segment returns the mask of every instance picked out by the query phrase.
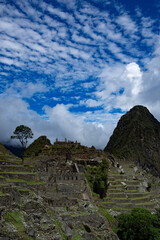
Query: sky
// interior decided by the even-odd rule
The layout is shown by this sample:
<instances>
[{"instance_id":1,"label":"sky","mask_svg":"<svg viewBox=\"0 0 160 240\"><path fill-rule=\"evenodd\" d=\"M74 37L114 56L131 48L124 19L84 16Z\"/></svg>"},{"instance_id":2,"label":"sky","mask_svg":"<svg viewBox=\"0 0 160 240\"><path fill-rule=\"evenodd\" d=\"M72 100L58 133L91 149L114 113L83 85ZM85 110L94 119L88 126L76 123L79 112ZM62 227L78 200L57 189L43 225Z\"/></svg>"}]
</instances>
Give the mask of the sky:
<instances>
[{"instance_id":1,"label":"sky","mask_svg":"<svg viewBox=\"0 0 160 240\"><path fill-rule=\"evenodd\" d=\"M81 144L103 149L106 145L120 117L135 105L145 105L156 118L160 121L160 4L159 0L69 0L0 0L0 130L0 141L4 143L11 141L12 144L16 144L15 140L10 140L10 136L18 125L25 125L31 128L34 134L34 139L45 134L53 143L57 137L60 140L68 139L81 142Z\"/></svg>"}]
</instances>

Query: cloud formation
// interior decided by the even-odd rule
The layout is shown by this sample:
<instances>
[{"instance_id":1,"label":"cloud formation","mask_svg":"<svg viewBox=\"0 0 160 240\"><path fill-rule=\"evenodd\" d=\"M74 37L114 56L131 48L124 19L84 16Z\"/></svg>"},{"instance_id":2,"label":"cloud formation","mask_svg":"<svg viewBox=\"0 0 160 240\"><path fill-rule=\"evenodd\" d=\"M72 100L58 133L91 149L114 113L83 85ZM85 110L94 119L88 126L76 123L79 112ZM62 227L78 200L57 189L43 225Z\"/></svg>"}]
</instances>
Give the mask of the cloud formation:
<instances>
[{"instance_id":1,"label":"cloud formation","mask_svg":"<svg viewBox=\"0 0 160 240\"><path fill-rule=\"evenodd\" d=\"M0 141L7 141L17 125L22 124L29 125L35 133L35 137L46 134L53 142L56 137L75 139L87 145L94 145L99 148L104 148L120 116L136 104L141 104L147 106L159 120L160 99L159 95L160 85L160 72L159 68L160 54L159 19L156 14L149 16L144 5L135 6L135 9L129 8L121 3L117 4L113 1L99 1L57 0L49 3L45 0L23 1L17 0L13 2L2 0L0 4L0 40L1 44L0 55L0 108L1 112L0 131ZM153 10L158 11L158 7L153 5Z\"/></svg>"}]
</instances>

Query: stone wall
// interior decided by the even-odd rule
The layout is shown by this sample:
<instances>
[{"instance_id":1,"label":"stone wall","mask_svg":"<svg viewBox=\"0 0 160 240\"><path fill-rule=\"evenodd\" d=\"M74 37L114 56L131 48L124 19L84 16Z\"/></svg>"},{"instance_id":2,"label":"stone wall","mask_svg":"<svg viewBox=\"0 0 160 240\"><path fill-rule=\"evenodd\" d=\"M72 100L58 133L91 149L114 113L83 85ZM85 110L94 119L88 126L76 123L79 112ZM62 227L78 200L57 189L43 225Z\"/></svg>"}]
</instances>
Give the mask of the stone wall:
<instances>
[{"instance_id":1,"label":"stone wall","mask_svg":"<svg viewBox=\"0 0 160 240\"><path fill-rule=\"evenodd\" d=\"M10 173L6 172L1 173L2 176L6 178L15 179L21 179L35 181L37 178L37 174L31 173L27 174L29 173L18 173L14 172Z\"/></svg>"},{"instance_id":2,"label":"stone wall","mask_svg":"<svg viewBox=\"0 0 160 240\"><path fill-rule=\"evenodd\" d=\"M8 194L3 194L5 195L0 195L0 206L3 206L10 207L11 203L11 196Z\"/></svg>"},{"instance_id":3,"label":"stone wall","mask_svg":"<svg viewBox=\"0 0 160 240\"><path fill-rule=\"evenodd\" d=\"M67 207L72 206L77 204L77 199L73 199L63 198L64 197L60 198L48 199L46 198L45 200L48 205L52 207Z\"/></svg>"},{"instance_id":4,"label":"stone wall","mask_svg":"<svg viewBox=\"0 0 160 240\"><path fill-rule=\"evenodd\" d=\"M72 182L84 180L85 178L84 174L72 173L67 173L69 174L55 175L57 174L53 175L52 174L52 179L51 183L55 183L56 181L56 183L61 182Z\"/></svg>"},{"instance_id":5,"label":"stone wall","mask_svg":"<svg viewBox=\"0 0 160 240\"><path fill-rule=\"evenodd\" d=\"M0 171L3 172L31 172L35 170L31 167L15 166L17 165L13 166L7 165L9 166L5 165L1 165L0 167Z\"/></svg>"}]
</instances>

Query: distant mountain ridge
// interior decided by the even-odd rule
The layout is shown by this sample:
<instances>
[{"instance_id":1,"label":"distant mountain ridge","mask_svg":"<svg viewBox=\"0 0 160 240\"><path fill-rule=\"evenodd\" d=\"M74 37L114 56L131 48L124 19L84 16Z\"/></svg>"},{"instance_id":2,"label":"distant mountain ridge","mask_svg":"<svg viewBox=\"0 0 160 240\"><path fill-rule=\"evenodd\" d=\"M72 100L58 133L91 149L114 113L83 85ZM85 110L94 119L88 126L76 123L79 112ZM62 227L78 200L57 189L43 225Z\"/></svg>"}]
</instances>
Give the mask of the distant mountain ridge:
<instances>
[{"instance_id":1,"label":"distant mountain ridge","mask_svg":"<svg viewBox=\"0 0 160 240\"><path fill-rule=\"evenodd\" d=\"M18 157L22 157L20 156L24 153L24 149L20 146L14 146L6 144L4 144L4 147L7 149L16 156Z\"/></svg>"},{"instance_id":2,"label":"distant mountain ridge","mask_svg":"<svg viewBox=\"0 0 160 240\"><path fill-rule=\"evenodd\" d=\"M104 150L105 151L110 153L119 158L126 159L134 161L151 170L156 171L160 174L160 123L149 111L146 107L139 105L134 107L124 115L120 119L117 126L114 131L107 145Z\"/></svg>"},{"instance_id":3,"label":"distant mountain ridge","mask_svg":"<svg viewBox=\"0 0 160 240\"><path fill-rule=\"evenodd\" d=\"M0 144L0 155L13 155L10 150L5 147L1 142Z\"/></svg>"}]
</instances>

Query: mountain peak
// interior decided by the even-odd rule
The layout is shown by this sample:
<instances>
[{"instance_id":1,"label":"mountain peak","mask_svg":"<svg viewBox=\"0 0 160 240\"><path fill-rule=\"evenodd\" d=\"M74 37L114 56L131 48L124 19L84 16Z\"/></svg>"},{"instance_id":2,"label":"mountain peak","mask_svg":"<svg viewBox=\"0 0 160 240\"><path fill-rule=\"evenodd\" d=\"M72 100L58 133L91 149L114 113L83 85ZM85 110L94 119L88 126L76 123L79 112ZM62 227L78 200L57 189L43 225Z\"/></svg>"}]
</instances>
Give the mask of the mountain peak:
<instances>
[{"instance_id":1,"label":"mountain peak","mask_svg":"<svg viewBox=\"0 0 160 240\"><path fill-rule=\"evenodd\" d=\"M159 157L160 153L160 124L156 118L152 115L146 107L139 105L135 106L122 116L117 125L107 145L104 150L114 155L119 158L128 159L133 161L138 162L143 166L152 166L160 171Z\"/></svg>"}]
</instances>

